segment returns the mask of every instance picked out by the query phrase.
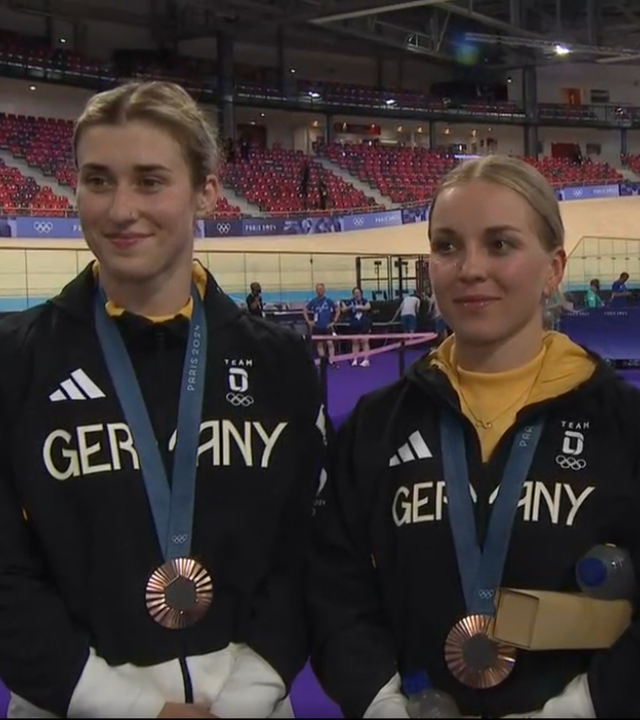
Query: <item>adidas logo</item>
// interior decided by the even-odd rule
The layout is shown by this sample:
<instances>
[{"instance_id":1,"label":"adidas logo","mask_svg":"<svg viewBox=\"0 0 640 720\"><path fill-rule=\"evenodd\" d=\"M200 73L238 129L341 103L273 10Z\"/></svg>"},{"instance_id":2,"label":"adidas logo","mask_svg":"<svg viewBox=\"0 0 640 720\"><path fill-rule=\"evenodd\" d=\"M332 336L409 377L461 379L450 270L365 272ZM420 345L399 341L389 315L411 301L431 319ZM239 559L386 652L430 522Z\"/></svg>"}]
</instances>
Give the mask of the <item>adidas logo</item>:
<instances>
[{"instance_id":1,"label":"adidas logo","mask_svg":"<svg viewBox=\"0 0 640 720\"><path fill-rule=\"evenodd\" d=\"M62 382L59 388L48 397L51 402L59 402L69 400L78 400L97 399L106 397L102 390L94 383L82 369L78 369L71 373L70 377Z\"/></svg>"},{"instance_id":2,"label":"adidas logo","mask_svg":"<svg viewBox=\"0 0 640 720\"><path fill-rule=\"evenodd\" d=\"M407 443L401 446L391 458L389 462L389 467L397 466L401 464L424 459L433 458L432 454L430 450L419 431L415 431L408 439Z\"/></svg>"}]
</instances>

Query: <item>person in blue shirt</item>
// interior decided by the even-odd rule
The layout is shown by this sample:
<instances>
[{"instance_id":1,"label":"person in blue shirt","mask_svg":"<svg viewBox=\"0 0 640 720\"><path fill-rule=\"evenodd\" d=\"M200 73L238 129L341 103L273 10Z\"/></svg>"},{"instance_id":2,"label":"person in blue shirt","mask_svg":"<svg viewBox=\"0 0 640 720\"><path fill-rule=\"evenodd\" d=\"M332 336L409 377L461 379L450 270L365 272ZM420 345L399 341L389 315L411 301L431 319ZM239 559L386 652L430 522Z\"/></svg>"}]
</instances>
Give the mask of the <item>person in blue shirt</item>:
<instances>
[{"instance_id":1,"label":"person in blue shirt","mask_svg":"<svg viewBox=\"0 0 640 720\"><path fill-rule=\"evenodd\" d=\"M334 331L334 327L340 316L340 307L332 300L326 296L326 289L323 283L316 284L316 297L311 300L303 310L303 314L312 335L325 335L331 337ZM325 356L325 345L328 352L329 362L334 368L336 366L335 359L335 346L332 340L325 342L319 342L317 345L318 354L321 358Z\"/></svg>"},{"instance_id":2,"label":"person in blue shirt","mask_svg":"<svg viewBox=\"0 0 640 720\"><path fill-rule=\"evenodd\" d=\"M629 275L627 272L623 272L618 279L612 284L611 305L615 306L626 305L628 301L629 293L626 283L629 279Z\"/></svg>"},{"instance_id":3,"label":"person in blue shirt","mask_svg":"<svg viewBox=\"0 0 640 720\"><path fill-rule=\"evenodd\" d=\"M354 287L352 293L352 299L343 305L343 309L349 313L350 331L352 335L366 335L370 333L371 329L371 322L370 318L371 304L368 300L363 297L362 290L358 287ZM362 353L363 358L360 364L361 367L369 367L370 363L369 359L370 347L369 339L352 341L352 352L355 356L352 362L353 367L358 366L358 355Z\"/></svg>"}]
</instances>

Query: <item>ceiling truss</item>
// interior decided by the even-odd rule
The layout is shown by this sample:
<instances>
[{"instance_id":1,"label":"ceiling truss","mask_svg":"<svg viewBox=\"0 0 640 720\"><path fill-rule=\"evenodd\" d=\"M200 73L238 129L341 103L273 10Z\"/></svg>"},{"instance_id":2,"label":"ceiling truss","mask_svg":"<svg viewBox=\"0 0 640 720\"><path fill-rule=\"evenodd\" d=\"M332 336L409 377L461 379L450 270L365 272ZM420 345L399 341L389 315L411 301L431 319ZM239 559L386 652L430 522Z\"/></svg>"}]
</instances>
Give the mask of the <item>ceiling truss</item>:
<instances>
[{"instance_id":1,"label":"ceiling truss","mask_svg":"<svg viewBox=\"0 0 640 720\"><path fill-rule=\"evenodd\" d=\"M483 58L482 67L512 66L520 62L546 63L554 61L547 49L557 42L580 49L579 59L598 57L600 62L630 62L634 56L640 57L640 0L150 0L139 4L125 0L0 0L0 4L19 12L60 18L74 22L113 21L115 12L119 21L129 25L160 29L159 39L173 42L225 32L244 42L273 42L280 36L288 46L315 49L332 48L336 52L406 57L452 64L459 63L461 46L473 44Z\"/></svg>"}]
</instances>

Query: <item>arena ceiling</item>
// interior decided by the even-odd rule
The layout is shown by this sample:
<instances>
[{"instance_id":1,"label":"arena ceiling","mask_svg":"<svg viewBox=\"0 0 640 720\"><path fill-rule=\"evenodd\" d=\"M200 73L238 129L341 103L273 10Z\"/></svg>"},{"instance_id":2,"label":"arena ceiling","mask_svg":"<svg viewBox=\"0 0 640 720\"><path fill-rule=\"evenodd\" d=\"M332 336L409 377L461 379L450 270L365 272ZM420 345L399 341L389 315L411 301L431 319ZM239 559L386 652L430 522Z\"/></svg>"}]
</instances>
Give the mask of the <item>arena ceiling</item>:
<instances>
[{"instance_id":1,"label":"arena ceiling","mask_svg":"<svg viewBox=\"0 0 640 720\"><path fill-rule=\"evenodd\" d=\"M473 66L507 67L529 63L541 64L561 61L568 53L574 61L611 63L640 61L640 0L132 0L0 0L0 5L6 5L18 11L50 15L81 20L114 20L128 24L151 27L160 41L214 36L219 31L230 33L240 42L273 44L281 37L287 46L324 51L397 57L403 54L432 61Z\"/></svg>"},{"instance_id":2,"label":"arena ceiling","mask_svg":"<svg viewBox=\"0 0 640 720\"><path fill-rule=\"evenodd\" d=\"M579 61L640 59L640 0L215 0L188 0L182 7L209 7L234 19L239 34L255 32L256 24L262 28L279 28L290 42L301 42L305 48L313 41L333 44L340 48L351 47L354 52L363 52L363 46L377 48L379 52L402 52L446 63L505 65L520 64L524 61L539 63L555 62L565 48Z\"/></svg>"}]
</instances>

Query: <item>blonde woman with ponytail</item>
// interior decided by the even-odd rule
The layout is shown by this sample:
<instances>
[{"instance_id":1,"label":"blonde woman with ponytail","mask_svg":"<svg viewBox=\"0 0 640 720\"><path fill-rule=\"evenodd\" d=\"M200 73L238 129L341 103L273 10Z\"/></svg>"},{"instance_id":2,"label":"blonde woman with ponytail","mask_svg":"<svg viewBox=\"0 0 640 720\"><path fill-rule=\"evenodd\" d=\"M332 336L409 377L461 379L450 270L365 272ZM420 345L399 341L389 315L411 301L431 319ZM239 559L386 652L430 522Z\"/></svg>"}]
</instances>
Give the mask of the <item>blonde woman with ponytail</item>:
<instances>
[{"instance_id":1,"label":"blonde woman with ponytail","mask_svg":"<svg viewBox=\"0 0 640 720\"><path fill-rule=\"evenodd\" d=\"M603 361L562 334L544 329L545 302L559 293L566 264L563 223L555 192L534 167L519 160L495 155L462 164L443 180L433 201L429 220L430 277L438 307L453 335L415 365L395 384L362 398L340 433L329 478L318 500L309 593L313 633L312 663L326 692L339 703L347 717L386 718L465 716L555 718L637 717L640 713L640 621L633 613L635 598L630 581L620 603L594 603L583 588L598 590L608 576L606 567L589 565L588 582L577 570L588 553L609 544L617 546L627 579L640 574L640 448L636 430L640 421L640 394Z\"/></svg>"}]
</instances>

